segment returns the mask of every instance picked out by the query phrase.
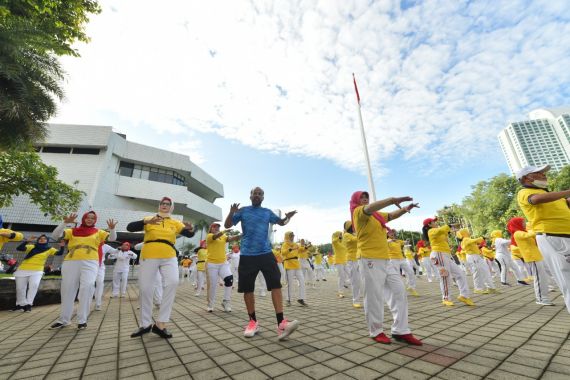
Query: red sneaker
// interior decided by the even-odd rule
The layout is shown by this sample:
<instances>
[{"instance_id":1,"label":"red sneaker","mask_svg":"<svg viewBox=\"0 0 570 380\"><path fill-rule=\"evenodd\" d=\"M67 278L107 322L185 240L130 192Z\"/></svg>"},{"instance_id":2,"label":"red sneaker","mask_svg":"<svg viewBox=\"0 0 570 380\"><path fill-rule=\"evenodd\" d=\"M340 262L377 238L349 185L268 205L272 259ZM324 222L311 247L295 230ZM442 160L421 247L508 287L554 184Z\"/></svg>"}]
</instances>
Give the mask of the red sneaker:
<instances>
[{"instance_id":1,"label":"red sneaker","mask_svg":"<svg viewBox=\"0 0 570 380\"><path fill-rule=\"evenodd\" d=\"M422 346L423 344L420 340L416 338L410 333L411 334L406 334L400 335L392 334L392 336L395 340L408 343L409 344L418 346Z\"/></svg>"},{"instance_id":2,"label":"red sneaker","mask_svg":"<svg viewBox=\"0 0 570 380\"><path fill-rule=\"evenodd\" d=\"M391 339L384 334L385 333L381 333L379 334L373 338L376 342L383 344L391 344Z\"/></svg>"}]
</instances>

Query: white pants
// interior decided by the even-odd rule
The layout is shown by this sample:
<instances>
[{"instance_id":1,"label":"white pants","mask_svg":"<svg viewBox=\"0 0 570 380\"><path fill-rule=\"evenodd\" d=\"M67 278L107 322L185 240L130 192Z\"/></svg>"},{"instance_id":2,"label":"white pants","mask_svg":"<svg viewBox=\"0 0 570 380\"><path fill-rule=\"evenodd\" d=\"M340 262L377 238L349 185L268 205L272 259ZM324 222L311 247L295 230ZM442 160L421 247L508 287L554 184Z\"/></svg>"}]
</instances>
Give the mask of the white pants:
<instances>
[{"instance_id":1,"label":"white pants","mask_svg":"<svg viewBox=\"0 0 570 380\"><path fill-rule=\"evenodd\" d=\"M264 277L261 271L260 271L257 276L256 279L256 287L259 291L261 296L266 296L267 292L267 285Z\"/></svg>"},{"instance_id":2,"label":"white pants","mask_svg":"<svg viewBox=\"0 0 570 380\"><path fill-rule=\"evenodd\" d=\"M455 279L459 288L460 296L468 298L470 294L465 273L461 270L448 253L446 253L435 251L431 251L430 258L435 267L440 273L440 287L443 299L448 301L450 296L451 276ZM447 276L441 276L441 269L445 269L447 272Z\"/></svg>"},{"instance_id":3,"label":"white pants","mask_svg":"<svg viewBox=\"0 0 570 380\"><path fill-rule=\"evenodd\" d=\"M316 280L319 281L324 279L324 275L325 271L323 265L321 264L319 265L315 265L315 272Z\"/></svg>"},{"instance_id":4,"label":"white pants","mask_svg":"<svg viewBox=\"0 0 570 380\"><path fill-rule=\"evenodd\" d=\"M416 278L412 268L407 261L408 260L402 259L390 259L390 261L394 267L398 270L398 273L400 273L400 269L405 275L407 280L407 284L409 288L414 289L416 288Z\"/></svg>"},{"instance_id":5,"label":"white pants","mask_svg":"<svg viewBox=\"0 0 570 380\"><path fill-rule=\"evenodd\" d=\"M524 262L520 259L513 259L513 261L518 268L522 276L526 277L525 278L529 276L529 274L526 267Z\"/></svg>"},{"instance_id":6,"label":"white pants","mask_svg":"<svg viewBox=\"0 0 570 380\"><path fill-rule=\"evenodd\" d=\"M14 273L16 284L16 305L21 306L32 305L35 297L37 293L38 288L43 275L42 271L18 270Z\"/></svg>"},{"instance_id":7,"label":"white pants","mask_svg":"<svg viewBox=\"0 0 570 380\"><path fill-rule=\"evenodd\" d=\"M432 282L433 280L434 279L438 277L438 274L436 269L433 265L430 258L428 257L422 257L421 261L425 271L428 282Z\"/></svg>"},{"instance_id":8,"label":"white pants","mask_svg":"<svg viewBox=\"0 0 570 380\"><path fill-rule=\"evenodd\" d=\"M384 301L388 304L393 316L393 323L391 329L392 334L402 335L412 333L408 326L408 308L407 297L404 284L401 278L399 270L393 264L390 260L378 259L361 259L360 267L362 271L364 280L364 306L365 316L370 336L374 337L383 332L384 312Z\"/></svg>"},{"instance_id":9,"label":"white pants","mask_svg":"<svg viewBox=\"0 0 570 380\"><path fill-rule=\"evenodd\" d=\"M474 290L484 290L488 287L494 290L495 286L492 279L490 270L485 258L480 255L474 254L467 254L467 261L471 268L473 275Z\"/></svg>"},{"instance_id":10,"label":"white pants","mask_svg":"<svg viewBox=\"0 0 570 380\"><path fill-rule=\"evenodd\" d=\"M286 281L286 276L284 268L283 263L277 263L281 276L282 282L285 281ZM235 278L234 276L234 280L235 282Z\"/></svg>"},{"instance_id":11,"label":"white pants","mask_svg":"<svg viewBox=\"0 0 570 380\"><path fill-rule=\"evenodd\" d=\"M95 305L97 306L101 306L102 302L102 298L104 289L105 267L104 265L99 265L96 278L95 285L94 295L95 297Z\"/></svg>"},{"instance_id":12,"label":"white pants","mask_svg":"<svg viewBox=\"0 0 570 380\"><path fill-rule=\"evenodd\" d=\"M292 288L294 285L294 279L296 278L299 283L299 291L297 299L305 300L305 282L303 273L302 269L286 269L287 283L287 301L291 301L292 297Z\"/></svg>"},{"instance_id":13,"label":"white pants","mask_svg":"<svg viewBox=\"0 0 570 380\"><path fill-rule=\"evenodd\" d=\"M564 297L564 300L568 311L570 314L570 262L568 261L570 256L570 238L558 237L542 235L537 235L536 238L538 247L540 250L554 278Z\"/></svg>"},{"instance_id":14,"label":"white pants","mask_svg":"<svg viewBox=\"0 0 570 380\"><path fill-rule=\"evenodd\" d=\"M92 298L99 265L98 260L64 260L62 267L61 296L61 313L58 322L64 325L70 324L73 311L74 303L78 291L79 304L77 310L77 320L78 324L86 323L90 310L91 302Z\"/></svg>"},{"instance_id":15,"label":"white pants","mask_svg":"<svg viewBox=\"0 0 570 380\"><path fill-rule=\"evenodd\" d=\"M237 259L236 257L232 257L230 260L231 266L231 271L233 276L234 282L236 285L238 282L239 277L238 272L239 262L240 260L238 255Z\"/></svg>"},{"instance_id":16,"label":"white pants","mask_svg":"<svg viewBox=\"0 0 570 380\"><path fill-rule=\"evenodd\" d=\"M181 267L181 273L182 281L189 281L190 279L190 267Z\"/></svg>"},{"instance_id":17,"label":"white pants","mask_svg":"<svg viewBox=\"0 0 570 380\"><path fill-rule=\"evenodd\" d=\"M523 281L525 277L524 277L519 268L513 261L511 255L497 254L495 259L500 263L501 267L500 281L503 283L507 283L507 277L509 269L512 271L517 281Z\"/></svg>"},{"instance_id":18,"label":"white pants","mask_svg":"<svg viewBox=\"0 0 570 380\"><path fill-rule=\"evenodd\" d=\"M218 264L207 263L206 267L207 287L208 307L213 308L215 303L216 292L218 284L218 279L224 280L227 277L233 276L232 275L229 263ZM227 301L231 300L232 285L228 286L224 286L224 294L223 299Z\"/></svg>"},{"instance_id":19,"label":"white pants","mask_svg":"<svg viewBox=\"0 0 570 380\"><path fill-rule=\"evenodd\" d=\"M337 269L338 275L338 291L339 293L343 293L346 280L346 275L345 264L335 264L335 268Z\"/></svg>"},{"instance_id":20,"label":"white pants","mask_svg":"<svg viewBox=\"0 0 570 380\"><path fill-rule=\"evenodd\" d=\"M161 274L159 270L156 274L153 291L153 300L154 304L158 306L162 303L163 291L163 279Z\"/></svg>"},{"instance_id":21,"label":"white pants","mask_svg":"<svg viewBox=\"0 0 570 380\"><path fill-rule=\"evenodd\" d=\"M112 294L114 296L118 296L120 290L121 295L126 295L128 279L128 270L126 271L113 271Z\"/></svg>"},{"instance_id":22,"label":"white pants","mask_svg":"<svg viewBox=\"0 0 570 380\"><path fill-rule=\"evenodd\" d=\"M201 294L202 290L204 287L206 275L205 271L202 271L198 270L197 273L197 287L196 292L199 296Z\"/></svg>"},{"instance_id":23,"label":"white pants","mask_svg":"<svg viewBox=\"0 0 570 380\"><path fill-rule=\"evenodd\" d=\"M416 269L415 270L419 271L418 268L418 266L415 260L413 259L406 259L409 265L412 269L412 270Z\"/></svg>"},{"instance_id":24,"label":"white pants","mask_svg":"<svg viewBox=\"0 0 570 380\"><path fill-rule=\"evenodd\" d=\"M309 260L304 258L300 258L302 259L299 259L303 273L304 278L309 282L307 283L313 283L315 279L314 275L313 270L310 265Z\"/></svg>"},{"instance_id":25,"label":"white pants","mask_svg":"<svg viewBox=\"0 0 570 380\"><path fill-rule=\"evenodd\" d=\"M196 278L197 276L196 271L197 273L197 268L195 264L192 264L189 269L189 278L188 278L191 283L194 284L196 283Z\"/></svg>"},{"instance_id":26,"label":"white pants","mask_svg":"<svg viewBox=\"0 0 570 380\"><path fill-rule=\"evenodd\" d=\"M546 272L545 265L544 261L538 261L536 262L530 262L526 263L527 268L530 274L530 275L534 277L534 285L535 295L537 302L550 302L548 291L549 293L549 280L548 276Z\"/></svg>"},{"instance_id":27,"label":"white pants","mask_svg":"<svg viewBox=\"0 0 570 380\"><path fill-rule=\"evenodd\" d=\"M139 278L141 318L140 327L149 327L152 323L152 308L154 291L158 272L162 277L162 289L163 293L156 321L164 323L169 321L179 281L177 258L169 258L167 259L145 259L141 261L139 272Z\"/></svg>"},{"instance_id":28,"label":"white pants","mask_svg":"<svg viewBox=\"0 0 570 380\"><path fill-rule=\"evenodd\" d=\"M350 273L351 273L352 297L353 303L358 303L361 297L362 281L362 277L360 267L358 259L357 261L350 261L349 263L351 267Z\"/></svg>"},{"instance_id":29,"label":"white pants","mask_svg":"<svg viewBox=\"0 0 570 380\"><path fill-rule=\"evenodd\" d=\"M492 278L494 279L499 272L500 275L500 269L497 263L498 262L493 259L485 258L487 264L489 268Z\"/></svg>"}]
</instances>

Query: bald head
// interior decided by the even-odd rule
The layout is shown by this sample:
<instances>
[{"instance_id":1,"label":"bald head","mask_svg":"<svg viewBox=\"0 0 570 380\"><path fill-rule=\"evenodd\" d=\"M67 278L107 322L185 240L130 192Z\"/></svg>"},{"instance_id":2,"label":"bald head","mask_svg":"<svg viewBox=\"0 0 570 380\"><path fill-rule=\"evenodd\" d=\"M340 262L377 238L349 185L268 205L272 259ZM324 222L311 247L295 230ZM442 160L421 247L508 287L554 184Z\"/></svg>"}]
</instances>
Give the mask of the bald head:
<instances>
[{"instance_id":1,"label":"bald head","mask_svg":"<svg viewBox=\"0 0 570 380\"><path fill-rule=\"evenodd\" d=\"M253 206L260 206L264 199L264 191L260 187L256 187L251 190L250 195L250 199L252 203Z\"/></svg>"}]
</instances>

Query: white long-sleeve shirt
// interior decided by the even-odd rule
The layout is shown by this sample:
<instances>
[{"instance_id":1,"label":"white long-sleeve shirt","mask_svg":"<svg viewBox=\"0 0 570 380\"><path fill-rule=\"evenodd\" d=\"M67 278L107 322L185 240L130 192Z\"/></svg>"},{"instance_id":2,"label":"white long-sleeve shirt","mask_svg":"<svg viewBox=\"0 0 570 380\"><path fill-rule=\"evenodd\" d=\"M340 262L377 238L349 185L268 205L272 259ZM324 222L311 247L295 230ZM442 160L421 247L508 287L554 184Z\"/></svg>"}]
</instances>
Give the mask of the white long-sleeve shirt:
<instances>
[{"instance_id":1,"label":"white long-sleeve shirt","mask_svg":"<svg viewBox=\"0 0 570 380\"><path fill-rule=\"evenodd\" d=\"M139 256L131 251L123 251L119 249L114 249L110 251L109 258L116 260L114 267L114 272L124 272L129 270L129 264L131 259L135 259Z\"/></svg>"},{"instance_id":2,"label":"white long-sleeve shirt","mask_svg":"<svg viewBox=\"0 0 570 380\"><path fill-rule=\"evenodd\" d=\"M496 253L496 255L501 255L510 256L510 253L509 248L511 243L510 239L498 238L496 238L494 242Z\"/></svg>"}]
</instances>

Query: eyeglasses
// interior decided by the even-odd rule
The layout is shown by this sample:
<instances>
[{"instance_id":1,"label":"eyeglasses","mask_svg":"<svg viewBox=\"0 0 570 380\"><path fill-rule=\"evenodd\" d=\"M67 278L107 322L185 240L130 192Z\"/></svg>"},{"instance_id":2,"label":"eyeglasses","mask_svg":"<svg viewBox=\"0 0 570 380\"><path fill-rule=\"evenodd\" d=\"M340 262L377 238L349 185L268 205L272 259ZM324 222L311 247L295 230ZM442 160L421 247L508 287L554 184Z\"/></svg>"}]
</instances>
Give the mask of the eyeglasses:
<instances>
[{"instance_id":1,"label":"eyeglasses","mask_svg":"<svg viewBox=\"0 0 570 380\"><path fill-rule=\"evenodd\" d=\"M171 203L165 202L161 202L160 205L163 206L171 206Z\"/></svg>"}]
</instances>

